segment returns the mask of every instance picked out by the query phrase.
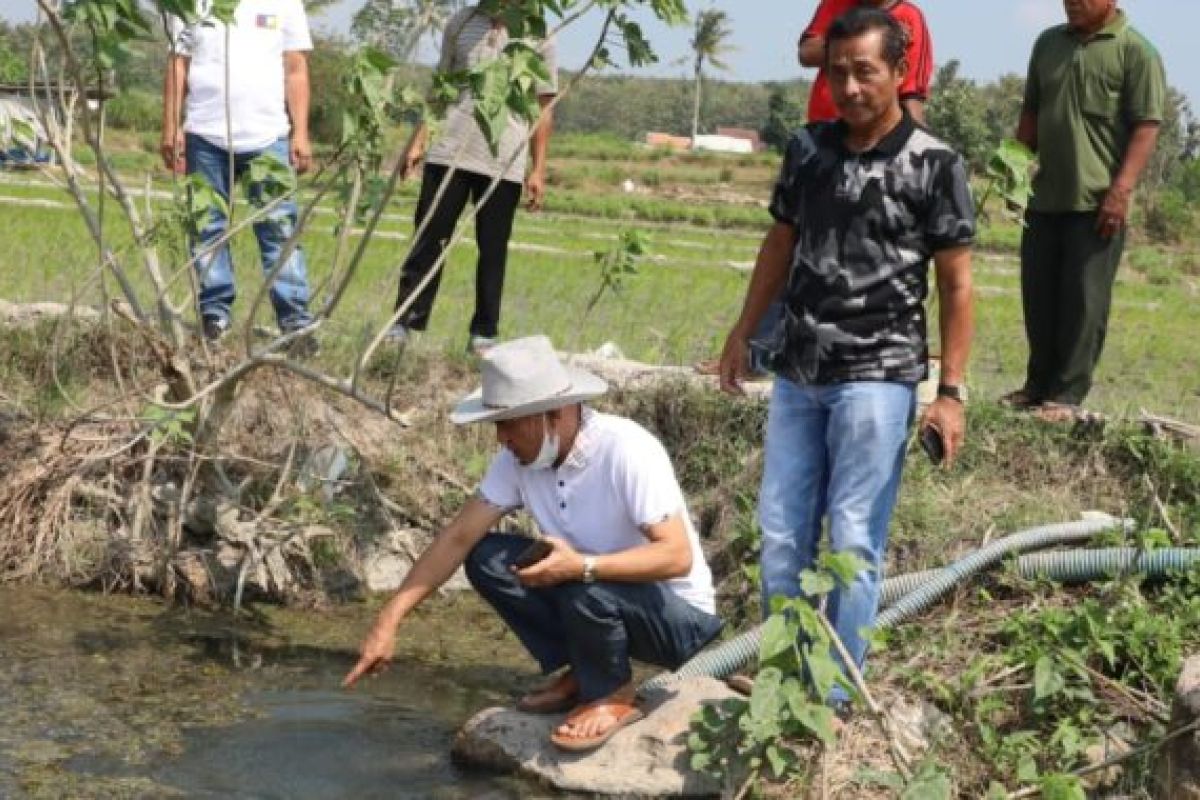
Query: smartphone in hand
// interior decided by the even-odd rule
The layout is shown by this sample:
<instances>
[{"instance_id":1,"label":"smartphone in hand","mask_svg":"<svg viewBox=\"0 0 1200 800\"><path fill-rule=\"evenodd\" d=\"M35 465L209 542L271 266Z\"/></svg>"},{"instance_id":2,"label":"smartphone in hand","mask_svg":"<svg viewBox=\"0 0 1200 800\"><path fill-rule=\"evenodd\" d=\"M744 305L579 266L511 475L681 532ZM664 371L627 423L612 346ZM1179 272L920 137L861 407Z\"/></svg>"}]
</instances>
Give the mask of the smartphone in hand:
<instances>
[{"instance_id":1,"label":"smartphone in hand","mask_svg":"<svg viewBox=\"0 0 1200 800\"><path fill-rule=\"evenodd\" d=\"M522 551L513 562L513 566L517 569L525 569L539 562L548 556L553 550L552 544L544 538L537 538L532 541L529 546Z\"/></svg>"},{"instance_id":2,"label":"smartphone in hand","mask_svg":"<svg viewBox=\"0 0 1200 800\"><path fill-rule=\"evenodd\" d=\"M940 430L932 425L926 425L919 431L919 441L922 448L934 465L942 465L945 459L945 444Z\"/></svg>"}]
</instances>

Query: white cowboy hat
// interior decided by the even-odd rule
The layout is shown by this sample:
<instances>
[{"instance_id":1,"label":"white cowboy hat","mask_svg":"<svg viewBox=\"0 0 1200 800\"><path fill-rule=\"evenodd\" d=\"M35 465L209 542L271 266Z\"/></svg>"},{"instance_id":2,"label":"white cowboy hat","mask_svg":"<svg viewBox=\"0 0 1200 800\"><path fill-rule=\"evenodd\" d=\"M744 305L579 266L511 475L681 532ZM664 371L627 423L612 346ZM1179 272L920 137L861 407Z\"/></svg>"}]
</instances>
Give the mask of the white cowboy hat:
<instances>
[{"instance_id":1,"label":"white cowboy hat","mask_svg":"<svg viewBox=\"0 0 1200 800\"><path fill-rule=\"evenodd\" d=\"M546 336L532 336L492 346L481 358L482 387L459 401L450 416L451 421L458 425L509 420L569 406L605 394L608 383L587 371L563 365Z\"/></svg>"}]
</instances>

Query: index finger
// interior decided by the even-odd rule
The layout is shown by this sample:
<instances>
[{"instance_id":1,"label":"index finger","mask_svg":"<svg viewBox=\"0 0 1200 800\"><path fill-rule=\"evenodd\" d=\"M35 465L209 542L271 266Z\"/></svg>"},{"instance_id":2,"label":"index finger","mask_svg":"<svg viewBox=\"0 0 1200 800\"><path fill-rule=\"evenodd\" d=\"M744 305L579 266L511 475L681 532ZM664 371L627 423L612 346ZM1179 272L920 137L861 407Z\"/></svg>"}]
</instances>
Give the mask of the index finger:
<instances>
[{"instance_id":1,"label":"index finger","mask_svg":"<svg viewBox=\"0 0 1200 800\"><path fill-rule=\"evenodd\" d=\"M350 688L362 677L375 669L380 663L379 659L363 656L351 671L347 674L342 683L342 688Z\"/></svg>"}]
</instances>

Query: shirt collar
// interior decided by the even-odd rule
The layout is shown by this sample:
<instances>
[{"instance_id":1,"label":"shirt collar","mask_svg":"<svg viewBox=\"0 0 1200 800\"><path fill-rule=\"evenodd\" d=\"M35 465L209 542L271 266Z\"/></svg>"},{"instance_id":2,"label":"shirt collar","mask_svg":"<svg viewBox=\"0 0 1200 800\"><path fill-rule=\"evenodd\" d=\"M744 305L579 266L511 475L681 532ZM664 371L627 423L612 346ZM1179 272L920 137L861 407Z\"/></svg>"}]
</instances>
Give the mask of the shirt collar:
<instances>
[{"instance_id":1,"label":"shirt collar","mask_svg":"<svg viewBox=\"0 0 1200 800\"><path fill-rule=\"evenodd\" d=\"M902 117L899 123L867 151L852 152L846 145L846 138L849 132L848 126L843 120L838 119L833 126L838 146L843 155L863 157L873 155L893 158L899 155L916 129L916 124L908 112L902 108Z\"/></svg>"},{"instance_id":2,"label":"shirt collar","mask_svg":"<svg viewBox=\"0 0 1200 800\"><path fill-rule=\"evenodd\" d=\"M560 467L562 469L581 470L588 465L595 448L594 427L593 423L597 412L585 405L581 409L580 426L570 451Z\"/></svg>"},{"instance_id":3,"label":"shirt collar","mask_svg":"<svg viewBox=\"0 0 1200 800\"><path fill-rule=\"evenodd\" d=\"M1064 26L1068 35L1077 41L1091 41L1101 38L1114 38L1124 31L1128 27L1129 23L1128 17L1123 9L1117 9L1117 14L1112 20L1090 38L1086 40L1076 31L1068 25Z\"/></svg>"}]
</instances>

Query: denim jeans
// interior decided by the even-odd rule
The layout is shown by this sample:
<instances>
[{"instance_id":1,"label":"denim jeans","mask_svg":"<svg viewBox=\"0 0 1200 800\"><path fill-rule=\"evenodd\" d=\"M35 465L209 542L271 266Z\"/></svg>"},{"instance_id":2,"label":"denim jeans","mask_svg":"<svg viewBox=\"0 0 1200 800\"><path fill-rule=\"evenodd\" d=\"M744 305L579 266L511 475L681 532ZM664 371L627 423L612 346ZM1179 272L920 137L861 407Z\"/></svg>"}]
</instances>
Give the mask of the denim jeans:
<instances>
[{"instance_id":1,"label":"denim jeans","mask_svg":"<svg viewBox=\"0 0 1200 800\"><path fill-rule=\"evenodd\" d=\"M800 596L799 573L815 564L824 519L828 518L831 551L855 553L869 565L844 589L839 586L828 596L827 613L832 625L860 668L868 647L859 630L873 626L878 608L889 522L899 488L908 431L915 412L915 387L909 383L863 382L827 385L799 385L777 376L770 404L765 447L765 466L759 502L759 519L762 532L762 585L764 614L768 613L770 596ZM840 693L833 700L845 700Z\"/></svg>"},{"instance_id":2,"label":"denim jeans","mask_svg":"<svg viewBox=\"0 0 1200 800\"><path fill-rule=\"evenodd\" d=\"M509 567L530 542L526 537L494 533L487 535L470 553L465 564L466 575L479 594L494 608L546 674L570 664L581 686L580 698L586 702L606 697L632 679L630 658L670 669L677 668L718 634L722 625L718 617L697 609L661 583L569 582L546 588L526 588L517 579Z\"/></svg>"},{"instance_id":3,"label":"denim jeans","mask_svg":"<svg viewBox=\"0 0 1200 800\"><path fill-rule=\"evenodd\" d=\"M313 320L307 309L309 297L305 258L301 249L297 246L272 284L270 297L279 327L286 331L306 326ZM200 289L199 304L201 315L218 317L228 323L236 293L231 255L228 243L196 263ZM277 205L269 215L253 225L264 273L269 273L277 263L285 244L296 228L298 212L294 200L288 199ZM186 161L188 173L199 173L228 201L231 189L228 150L189 133L186 137ZM235 153L233 171L235 180L241 177L253 159L264 152L270 153L286 164L290 162L288 139L282 138L263 150ZM225 216L214 209L207 226L201 231L199 245L203 247L219 239L226 232L228 221ZM262 185L251 185L248 190L250 201L257 201L262 195Z\"/></svg>"}]
</instances>

